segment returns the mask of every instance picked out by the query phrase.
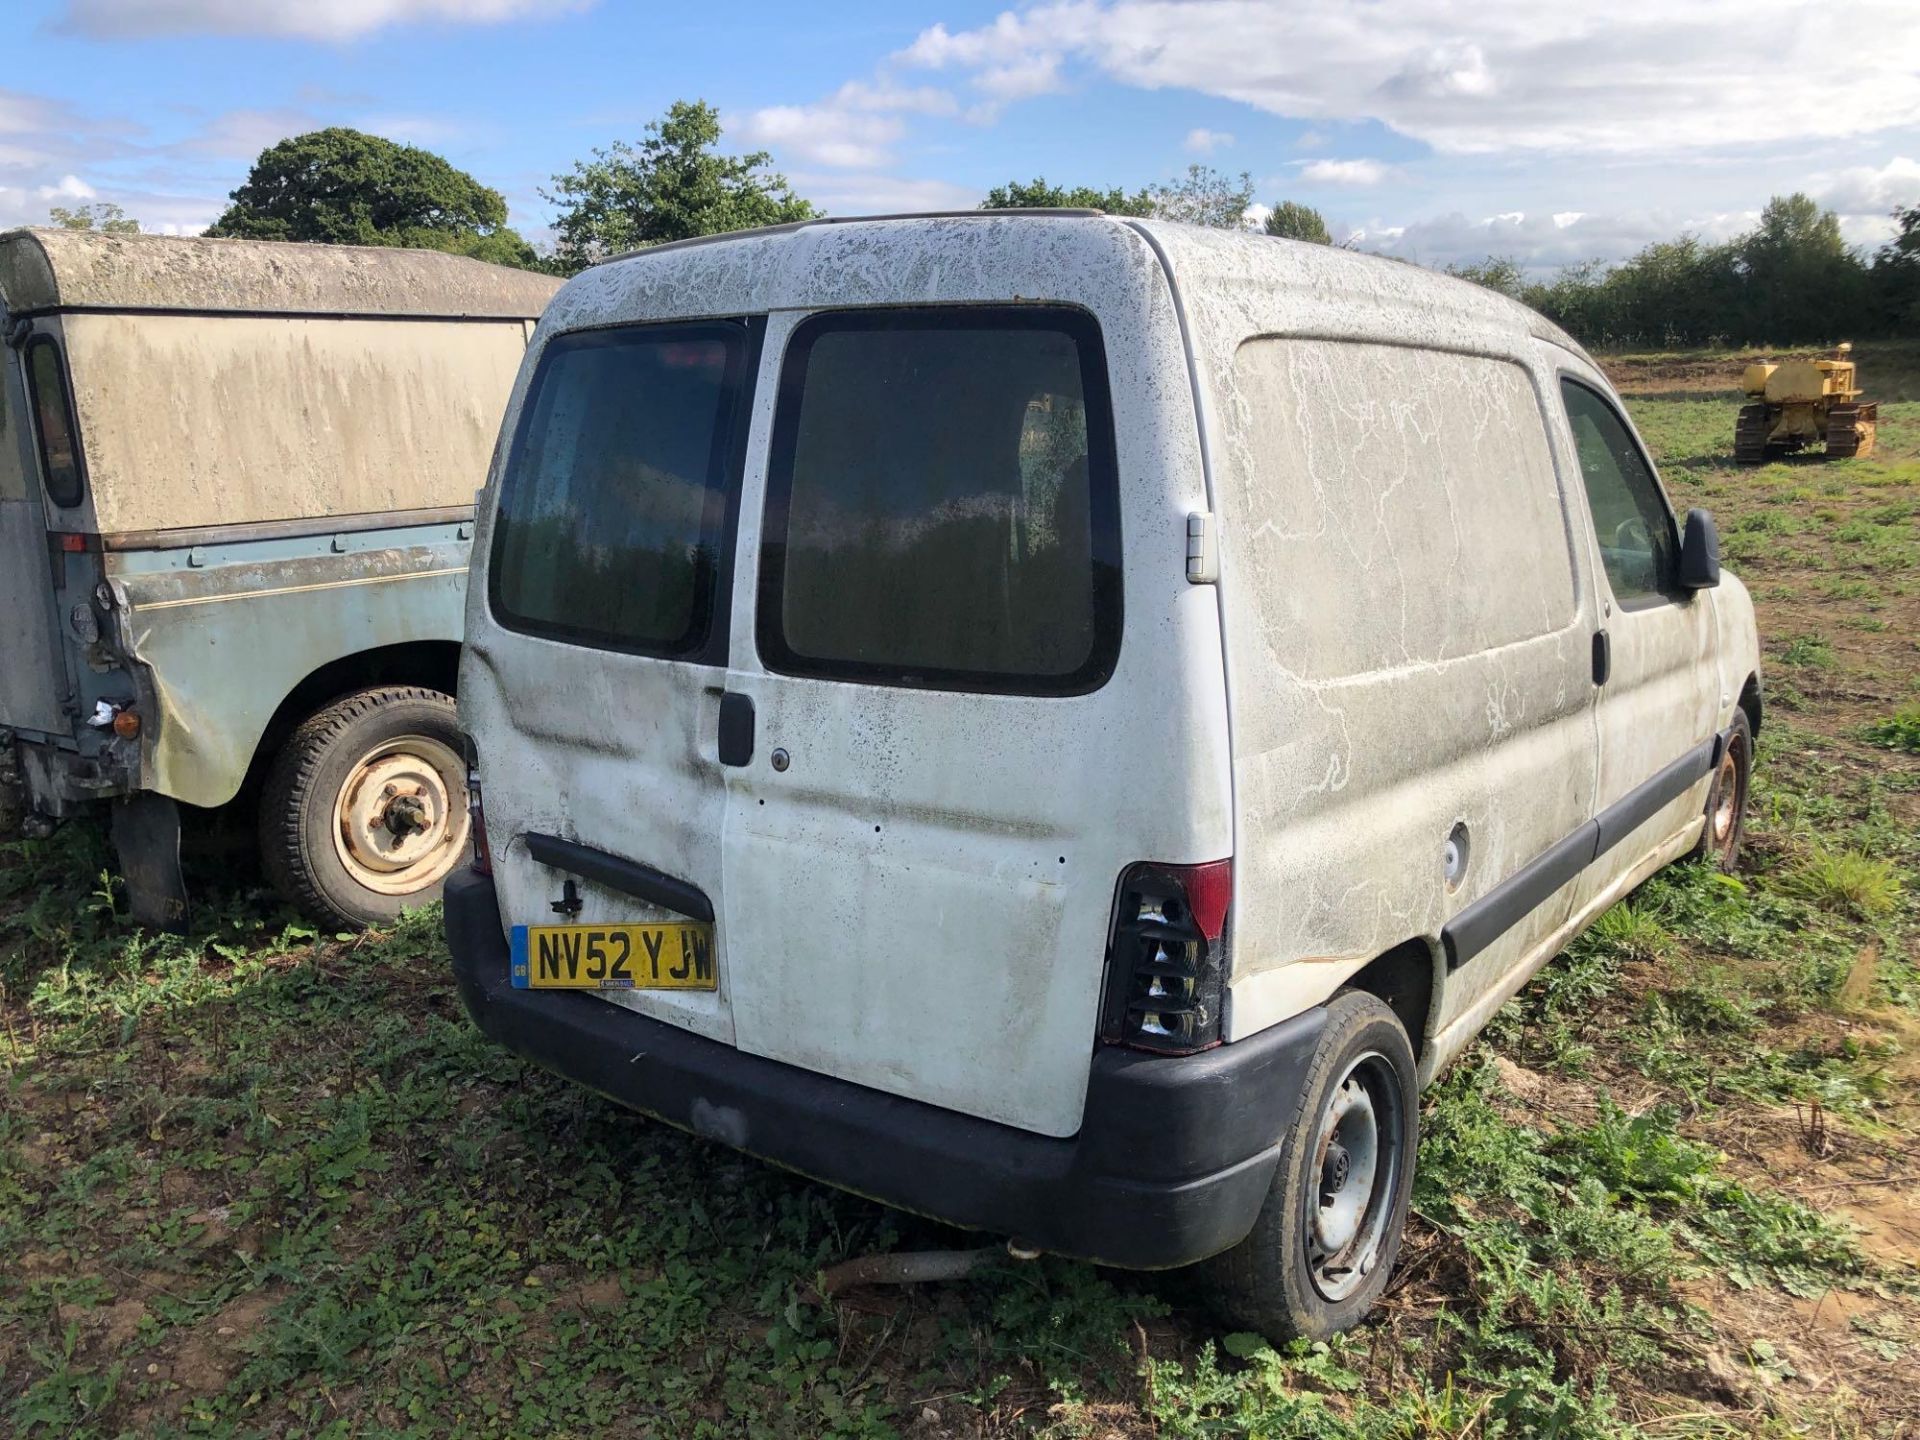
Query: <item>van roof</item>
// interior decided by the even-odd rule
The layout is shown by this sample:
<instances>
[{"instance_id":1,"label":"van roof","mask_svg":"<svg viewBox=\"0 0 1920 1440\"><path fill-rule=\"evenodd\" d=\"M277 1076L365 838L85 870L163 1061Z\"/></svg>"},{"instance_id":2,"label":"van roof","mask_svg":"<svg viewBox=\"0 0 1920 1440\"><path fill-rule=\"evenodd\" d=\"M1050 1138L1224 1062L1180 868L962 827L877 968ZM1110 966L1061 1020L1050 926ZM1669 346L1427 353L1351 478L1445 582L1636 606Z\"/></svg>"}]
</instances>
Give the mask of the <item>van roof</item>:
<instances>
[{"instance_id":1,"label":"van roof","mask_svg":"<svg viewBox=\"0 0 1920 1440\"><path fill-rule=\"evenodd\" d=\"M429 250L184 237L109 234L58 229L23 229L0 233L0 296L14 314L54 310L83 310L520 319L538 319L560 282L553 277Z\"/></svg>"},{"instance_id":2,"label":"van roof","mask_svg":"<svg viewBox=\"0 0 1920 1440\"><path fill-rule=\"evenodd\" d=\"M1486 287L1403 260L1261 234L1110 215L1095 209L1025 209L916 212L890 215L832 217L674 241L610 257L588 273L646 267L652 258L672 255L684 263L688 250L711 249L715 266L732 266L739 250L754 250L753 266L778 266L788 246L804 247L805 254L790 257L815 275L835 273L838 249L859 269L869 258L876 234L905 249L943 244L956 223L1045 224L1049 244L1057 244L1073 231L1131 229L1146 239L1184 290L1210 283L1238 291L1308 291L1409 313L1422 312L1486 330L1528 334L1582 354L1581 347L1548 319L1516 301Z\"/></svg>"}]
</instances>

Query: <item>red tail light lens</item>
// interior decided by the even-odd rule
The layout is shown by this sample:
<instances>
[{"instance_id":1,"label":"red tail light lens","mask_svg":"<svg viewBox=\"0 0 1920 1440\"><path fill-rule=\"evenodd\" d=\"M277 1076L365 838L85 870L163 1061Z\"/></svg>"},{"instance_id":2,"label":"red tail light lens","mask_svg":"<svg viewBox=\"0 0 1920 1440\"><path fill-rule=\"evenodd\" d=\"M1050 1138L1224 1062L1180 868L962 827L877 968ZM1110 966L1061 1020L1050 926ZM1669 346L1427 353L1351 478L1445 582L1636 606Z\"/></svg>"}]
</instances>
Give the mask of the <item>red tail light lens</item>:
<instances>
[{"instance_id":1,"label":"red tail light lens","mask_svg":"<svg viewBox=\"0 0 1920 1440\"><path fill-rule=\"evenodd\" d=\"M1231 860L1186 866L1146 863L1130 866L1121 878L1108 959L1108 986L1101 1036L1105 1042L1170 1054L1192 1053L1221 1043L1224 982L1227 966L1227 927L1232 891Z\"/></svg>"},{"instance_id":2,"label":"red tail light lens","mask_svg":"<svg viewBox=\"0 0 1920 1440\"><path fill-rule=\"evenodd\" d=\"M477 748L470 736L462 735L466 766L467 803L470 817L470 835L472 847L471 869L478 874L492 875L490 848L485 823Z\"/></svg>"}]
</instances>

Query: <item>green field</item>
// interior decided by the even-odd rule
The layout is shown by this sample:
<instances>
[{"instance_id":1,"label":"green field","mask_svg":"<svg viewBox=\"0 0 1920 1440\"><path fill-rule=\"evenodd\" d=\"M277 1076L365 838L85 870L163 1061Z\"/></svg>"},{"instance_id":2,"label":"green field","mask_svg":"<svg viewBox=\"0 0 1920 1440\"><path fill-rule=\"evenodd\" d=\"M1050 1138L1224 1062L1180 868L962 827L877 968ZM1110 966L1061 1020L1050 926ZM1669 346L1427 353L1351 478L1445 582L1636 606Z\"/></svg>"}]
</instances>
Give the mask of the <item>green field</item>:
<instances>
[{"instance_id":1,"label":"green field","mask_svg":"<svg viewBox=\"0 0 1920 1440\"><path fill-rule=\"evenodd\" d=\"M1920 347L1875 346L1858 357L1883 406L1880 454L1865 461L1730 467L1732 356L1620 357L1611 364L1680 504L1708 504L1761 611L1770 699L1742 874L1680 868L1657 878L1539 977L1427 1099L1415 1222L1378 1319L1334 1345L1283 1351L1212 1326L1182 1285L1047 1259L1006 1265L966 1282L819 1299L812 1286L822 1266L877 1249L973 1243L653 1124L515 1061L479 1038L458 1009L434 913L359 940L319 935L209 858L200 927L187 938L149 937L126 922L99 832L74 824L46 842L0 845L0 1434L33 1435L993 1436L1915 1435L1920 1418Z\"/></svg>"}]
</instances>

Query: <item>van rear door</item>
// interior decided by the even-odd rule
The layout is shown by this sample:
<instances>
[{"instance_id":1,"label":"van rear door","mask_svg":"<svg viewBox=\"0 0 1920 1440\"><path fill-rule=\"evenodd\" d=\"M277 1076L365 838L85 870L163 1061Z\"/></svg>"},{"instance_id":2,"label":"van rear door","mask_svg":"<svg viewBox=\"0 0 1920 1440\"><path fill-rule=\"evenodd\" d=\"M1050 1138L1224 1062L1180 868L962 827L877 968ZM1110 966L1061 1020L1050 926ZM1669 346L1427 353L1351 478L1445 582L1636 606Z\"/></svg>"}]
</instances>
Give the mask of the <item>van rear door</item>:
<instances>
[{"instance_id":1,"label":"van rear door","mask_svg":"<svg viewBox=\"0 0 1920 1440\"><path fill-rule=\"evenodd\" d=\"M0 350L0 724L30 732L67 733L72 725L62 706L67 686L63 658L58 648L50 551L21 350L8 345ZM59 387L43 398L56 425L69 422L64 378L53 341L44 338L33 349ZM8 324L4 310L0 310L0 334ZM71 444L69 434L49 439ZM71 461L71 448L60 452Z\"/></svg>"},{"instance_id":2,"label":"van rear door","mask_svg":"<svg viewBox=\"0 0 1920 1440\"><path fill-rule=\"evenodd\" d=\"M1178 663L1182 625L1130 628L1126 677L1117 678L1122 626L1121 518L1112 405L1099 325L1084 309L1026 305L871 309L774 318L763 387L777 378L777 401L764 451L765 505L742 526L740 567L757 585L739 584L729 689L752 706L752 750L728 768L724 933L736 1042L743 1050L1044 1134L1074 1133L1082 1110L1116 881L1128 861L1221 859L1144 850L1194 811L1214 814L1222 747L1180 744L1194 710L1220 712L1217 628L1196 606L1192 638L1205 647L1187 676ZM1183 581L1177 516L1167 515L1149 611Z\"/></svg>"},{"instance_id":3,"label":"van rear door","mask_svg":"<svg viewBox=\"0 0 1920 1440\"><path fill-rule=\"evenodd\" d=\"M463 718L481 741L480 774L489 815L512 820L490 835L503 921L510 926L678 923L720 906L725 791L714 749L725 674L732 546L748 407L762 321L723 320L622 326L560 335L542 351L505 458L489 535L485 611L470 612L461 698ZM614 990L606 997L720 1040L732 1039L723 986L714 988Z\"/></svg>"}]
</instances>

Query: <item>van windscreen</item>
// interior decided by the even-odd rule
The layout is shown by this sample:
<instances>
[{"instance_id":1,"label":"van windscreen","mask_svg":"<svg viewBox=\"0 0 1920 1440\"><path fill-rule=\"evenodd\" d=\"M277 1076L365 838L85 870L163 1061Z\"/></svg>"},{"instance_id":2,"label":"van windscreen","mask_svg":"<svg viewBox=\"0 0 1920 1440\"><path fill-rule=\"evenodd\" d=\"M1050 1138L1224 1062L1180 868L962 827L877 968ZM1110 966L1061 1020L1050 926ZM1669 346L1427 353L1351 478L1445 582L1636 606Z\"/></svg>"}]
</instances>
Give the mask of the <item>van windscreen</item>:
<instances>
[{"instance_id":1,"label":"van windscreen","mask_svg":"<svg viewBox=\"0 0 1920 1440\"><path fill-rule=\"evenodd\" d=\"M723 543L736 486L736 440L745 416L749 331L740 321L588 331L558 336L547 345L533 378L500 482L489 569L489 600L496 617L510 628L644 654L701 659L712 641L724 649L724 627L713 622L724 562Z\"/></svg>"},{"instance_id":2,"label":"van windscreen","mask_svg":"<svg viewBox=\"0 0 1920 1440\"><path fill-rule=\"evenodd\" d=\"M756 626L762 658L784 673L916 686L1037 694L1083 693L1100 685L1112 670L1119 644L1121 596L1113 434L1099 330L1084 311L1032 306L849 312L817 316L796 328L784 358L772 446Z\"/></svg>"}]
</instances>

